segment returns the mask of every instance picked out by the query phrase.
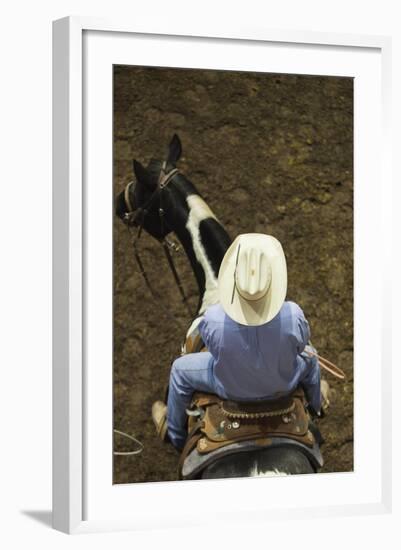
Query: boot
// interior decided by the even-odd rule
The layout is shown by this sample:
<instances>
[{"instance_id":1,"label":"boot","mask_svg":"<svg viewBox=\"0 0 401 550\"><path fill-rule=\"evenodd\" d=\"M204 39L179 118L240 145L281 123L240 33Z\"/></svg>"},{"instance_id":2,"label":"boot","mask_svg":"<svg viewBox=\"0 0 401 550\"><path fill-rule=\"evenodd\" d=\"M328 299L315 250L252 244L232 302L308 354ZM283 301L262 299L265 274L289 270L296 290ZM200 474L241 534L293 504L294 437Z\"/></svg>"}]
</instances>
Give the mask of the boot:
<instances>
[{"instance_id":1,"label":"boot","mask_svg":"<svg viewBox=\"0 0 401 550\"><path fill-rule=\"evenodd\" d=\"M167 441L167 416L166 418L167 412L167 407L165 403L161 401L155 401L152 406L152 418L155 425L157 434L163 441Z\"/></svg>"}]
</instances>

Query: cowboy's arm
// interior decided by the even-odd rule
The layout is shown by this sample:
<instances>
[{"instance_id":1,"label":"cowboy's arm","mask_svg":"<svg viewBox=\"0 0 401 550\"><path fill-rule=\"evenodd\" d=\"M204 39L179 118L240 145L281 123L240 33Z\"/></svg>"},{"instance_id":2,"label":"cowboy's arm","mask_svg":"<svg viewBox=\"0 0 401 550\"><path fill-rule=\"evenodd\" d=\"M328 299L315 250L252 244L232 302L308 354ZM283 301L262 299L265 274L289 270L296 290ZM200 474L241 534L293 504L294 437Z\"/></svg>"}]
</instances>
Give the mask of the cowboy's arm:
<instances>
[{"instance_id":1,"label":"cowboy's arm","mask_svg":"<svg viewBox=\"0 0 401 550\"><path fill-rule=\"evenodd\" d=\"M297 320L298 348L298 353L301 358L300 365L302 365L302 371L300 378L300 383L305 392L308 402L316 414L320 414L321 404L320 373L320 369L318 361L316 357L309 354L308 351L317 352L310 344L310 329L309 324L300 308L299 309Z\"/></svg>"},{"instance_id":2,"label":"cowboy's arm","mask_svg":"<svg viewBox=\"0 0 401 550\"><path fill-rule=\"evenodd\" d=\"M221 329L222 323L222 316L224 317L220 304L215 304L208 308L202 318L198 326L199 333L202 340L208 351L216 358L219 356L219 349L221 342L221 337L222 333Z\"/></svg>"},{"instance_id":3,"label":"cowboy's arm","mask_svg":"<svg viewBox=\"0 0 401 550\"><path fill-rule=\"evenodd\" d=\"M209 350L213 354L218 352L218 347L220 343L220 332L217 327L219 323L217 319L220 313L220 307L216 304L211 306L201 315L193 321L186 335L186 339L182 349L181 356L190 353Z\"/></svg>"},{"instance_id":4,"label":"cowboy's arm","mask_svg":"<svg viewBox=\"0 0 401 550\"><path fill-rule=\"evenodd\" d=\"M311 356L306 353L307 349L311 346L306 346L305 350L301 355L304 362L304 372L302 378L300 379L300 383L305 392L308 403L316 414L320 415L321 405L321 390L320 369L317 358L315 356Z\"/></svg>"}]
</instances>

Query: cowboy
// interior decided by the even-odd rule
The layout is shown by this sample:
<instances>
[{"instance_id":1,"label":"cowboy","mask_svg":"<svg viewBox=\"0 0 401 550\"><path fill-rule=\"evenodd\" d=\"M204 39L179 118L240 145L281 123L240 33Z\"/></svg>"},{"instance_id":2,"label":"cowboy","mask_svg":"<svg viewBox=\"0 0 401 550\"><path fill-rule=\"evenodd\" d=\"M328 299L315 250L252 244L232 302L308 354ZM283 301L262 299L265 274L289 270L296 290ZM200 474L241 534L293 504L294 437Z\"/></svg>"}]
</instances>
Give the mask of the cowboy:
<instances>
[{"instance_id":1,"label":"cowboy","mask_svg":"<svg viewBox=\"0 0 401 550\"><path fill-rule=\"evenodd\" d=\"M187 434L187 419L186 410L195 391L217 394L220 398L241 401L276 399L290 393L300 385L304 390L310 408L316 415L320 414L321 403L320 372L318 361L310 352L316 351L308 344L310 337L309 325L300 307L295 302L285 301L287 289L287 272L285 256L280 242L272 236L254 233L239 235L230 246L223 259L218 276L219 303L208 307L197 328L208 351L186 354L174 361L171 370L167 405L159 400L152 405L152 416L158 433L163 440L169 439L176 449L183 449Z\"/></svg>"}]
</instances>

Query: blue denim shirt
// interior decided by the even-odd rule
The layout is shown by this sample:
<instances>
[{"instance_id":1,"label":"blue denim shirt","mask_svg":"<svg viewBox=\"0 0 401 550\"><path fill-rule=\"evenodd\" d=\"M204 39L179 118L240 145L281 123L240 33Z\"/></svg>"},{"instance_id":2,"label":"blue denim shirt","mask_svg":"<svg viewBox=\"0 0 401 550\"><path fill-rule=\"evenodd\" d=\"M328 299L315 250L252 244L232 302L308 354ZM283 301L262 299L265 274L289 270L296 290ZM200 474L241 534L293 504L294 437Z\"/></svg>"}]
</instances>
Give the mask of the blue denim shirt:
<instances>
[{"instance_id":1,"label":"blue denim shirt","mask_svg":"<svg viewBox=\"0 0 401 550\"><path fill-rule=\"evenodd\" d=\"M219 303L208 308L198 327L203 340L214 359L214 375L229 397L235 399L244 399L275 398L289 393L299 385L304 388L308 401L316 412L320 411L321 398L320 389L320 370L317 359L303 353L310 337L309 325L300 307L292 302L285 302L277 315L267 323L259 326L247 326L239 324L227 316Z\"/></svg>"}]
</instances>

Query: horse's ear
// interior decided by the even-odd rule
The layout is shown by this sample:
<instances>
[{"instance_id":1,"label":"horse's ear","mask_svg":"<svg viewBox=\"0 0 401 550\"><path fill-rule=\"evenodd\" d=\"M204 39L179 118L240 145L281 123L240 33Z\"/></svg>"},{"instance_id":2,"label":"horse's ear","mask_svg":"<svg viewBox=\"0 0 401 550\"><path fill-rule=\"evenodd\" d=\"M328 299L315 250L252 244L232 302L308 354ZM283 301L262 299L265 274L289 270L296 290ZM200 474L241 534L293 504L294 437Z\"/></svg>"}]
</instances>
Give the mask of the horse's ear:
<instances>
[{"instance_id":1,"label":"horse's ear","mask_svg":"<svg viewBox=\"0 0 401 550\"><path fill-rule=\"evenodd\" d=\"M149 173L145 167L138 161L134 159L133 162L133 168L137 181L146 185L150 185L151 183L151 177Z\"/></svg>"},{"instance_id":2,"label":"horse's ear","mask_svg":"<svg viewBox=\"0 0 401 550\"><path fill-rule=\"evenodd\" d=\"M177 134L174 134L172 139L169 145L169 149L167 161L171 164L175 165L181 156L182 152L182 147L180 139Z\"/></svg>"}]
</instances>

